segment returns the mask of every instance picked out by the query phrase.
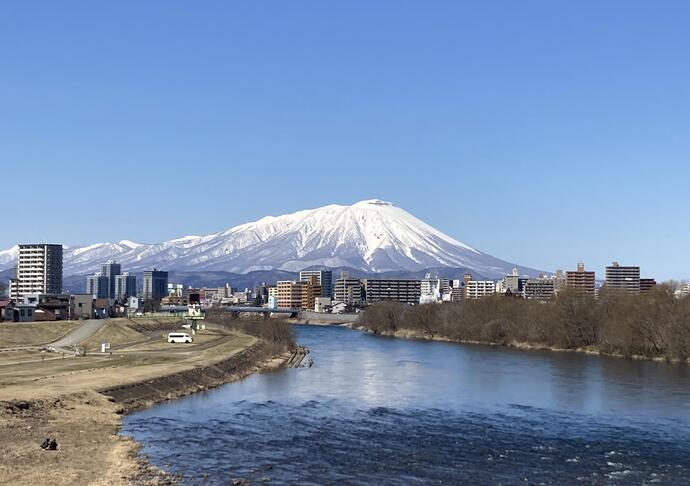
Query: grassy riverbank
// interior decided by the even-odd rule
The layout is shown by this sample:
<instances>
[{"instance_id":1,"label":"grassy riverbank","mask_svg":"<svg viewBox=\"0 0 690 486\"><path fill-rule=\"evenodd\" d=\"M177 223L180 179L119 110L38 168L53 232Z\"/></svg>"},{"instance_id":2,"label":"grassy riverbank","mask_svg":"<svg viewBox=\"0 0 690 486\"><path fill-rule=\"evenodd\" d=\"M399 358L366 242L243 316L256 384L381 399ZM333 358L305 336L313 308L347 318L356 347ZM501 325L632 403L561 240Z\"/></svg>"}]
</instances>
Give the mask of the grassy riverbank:
<instances>
[{"instance_id":1,"label":"grassy riverbank","mask_svg":"<svg viewBox=\"0 0 690 486\"><path fill-rule=\"evenodd\" d=\"M690 298L676 299L668 288L661 286L644 295L602 294L598 301L591 297L563 292L547 303L500 296L495 296L466 302L440 305L430 304L408 307L385 301L369 307L354 326L382 335L508 346L523 348L576 351L632 358L640 358L689 363L690 351Z\"/></svg>"},{"instance_id":2,"label":"grassy riverbank","mask_svg":"<svg viewBox=\"0 0 690 486\"><path fill-rule=\"evenodd\" d=\"M168 345L163 339L164 333L178 328L177 324L169 322L148 323L120 320L110 323L84 343L85 347L94 349L106 337L114 347L112 356L93 352L84 357L72 358L31 349L12 350L0 343L0 355L0 440L4 455L0 463L0 484L48 483L53 484L97 484L148 483L167 479L138 456L138 447L132 440L118 435L121 416L130 410L209 388L241 378L260 369L279 366L289 357L289 348L223 325L198 334L191 345ZM56 438L60 451L44 451L38 446L47 436ZM12 324L21 334L28 324ZM15 338L11 346L18 347L26 344ZM38 344L34 334L30 332L30 345Z\"/></svg>"}]
</instances>

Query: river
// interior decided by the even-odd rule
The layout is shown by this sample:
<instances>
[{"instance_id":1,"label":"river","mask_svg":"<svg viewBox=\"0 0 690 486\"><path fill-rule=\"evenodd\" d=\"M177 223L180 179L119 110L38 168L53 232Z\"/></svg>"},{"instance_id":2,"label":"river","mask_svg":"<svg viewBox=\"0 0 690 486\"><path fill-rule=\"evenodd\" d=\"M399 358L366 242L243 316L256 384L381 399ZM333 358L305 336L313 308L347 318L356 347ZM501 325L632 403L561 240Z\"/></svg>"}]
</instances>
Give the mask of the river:
<instances>
[{"instance_id":1,"label":"river","mask_svg":"<svg viewBox=\"0 0 690 486\"><path fill-rule=\"evenodd\" d=\"M339 327L295 326L299 343L309 346L314 367L257 374L239 382L133 413L124 419L123 433L135 437L153 464L182 476L184 484L226 484L236 478L257 484L445 484L690 484L690 366L592 356L576 353L536 351L379 337Z\"/></svg>"}]
</instances>

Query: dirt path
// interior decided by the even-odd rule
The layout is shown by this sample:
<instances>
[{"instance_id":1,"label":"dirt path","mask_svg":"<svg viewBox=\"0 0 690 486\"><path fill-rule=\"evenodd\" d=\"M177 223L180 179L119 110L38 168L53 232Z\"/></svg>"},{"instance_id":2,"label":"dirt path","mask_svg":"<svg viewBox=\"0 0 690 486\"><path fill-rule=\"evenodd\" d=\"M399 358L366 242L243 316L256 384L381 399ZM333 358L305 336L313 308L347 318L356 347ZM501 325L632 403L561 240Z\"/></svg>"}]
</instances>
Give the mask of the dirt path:
<instances>
[{"instance_id":1,"label":"dirt path","mask_svg":"<svg viewBox=\"0 0 690 486\"><path fill-rule=\"evenodd\" d=\"M59 350L72 346L77 345L91 337L102 328L107 325L109 321L106 319L91 319L83 322L80 326L61 338L47 345Z\"/></svg>"}]
</instances>

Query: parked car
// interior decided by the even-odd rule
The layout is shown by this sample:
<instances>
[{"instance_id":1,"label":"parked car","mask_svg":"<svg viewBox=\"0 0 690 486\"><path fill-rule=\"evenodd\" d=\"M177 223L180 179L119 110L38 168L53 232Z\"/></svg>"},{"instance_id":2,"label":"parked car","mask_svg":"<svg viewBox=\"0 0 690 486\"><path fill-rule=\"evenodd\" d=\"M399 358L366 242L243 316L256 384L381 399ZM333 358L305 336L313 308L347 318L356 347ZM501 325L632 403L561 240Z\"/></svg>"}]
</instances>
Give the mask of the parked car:
<instances>
[{"instance_id":1,"label":"parked car","mask_svg":"<svg viewBox=\"0 0 690 486\"><path fill-rule=\"evenodd\" d=\"M168 335L167 342L170 343L192 343L192 338L189 334L185 333L169 333Z\"/></svg>"}]
</instances>

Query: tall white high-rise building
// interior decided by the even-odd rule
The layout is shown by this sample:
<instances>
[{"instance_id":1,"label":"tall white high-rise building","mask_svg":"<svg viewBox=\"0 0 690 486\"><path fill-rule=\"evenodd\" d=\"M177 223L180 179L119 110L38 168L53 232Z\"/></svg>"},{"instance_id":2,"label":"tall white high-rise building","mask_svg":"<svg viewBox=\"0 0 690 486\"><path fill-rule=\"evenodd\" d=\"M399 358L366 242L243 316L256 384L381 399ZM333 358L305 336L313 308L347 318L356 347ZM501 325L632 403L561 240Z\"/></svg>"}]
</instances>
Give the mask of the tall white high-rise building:
<instances>
[{"instance_id":1,"label":"tall white high-rise building","mask_svg":"<svg viewBox=\"0 0 690 486\"><path fill-rule=\"evenodd\" d=\"M15 302L19 302L28 294L62 294L63 245L49 244L21 244L19 248L19 253L16 276L10 287L11 293L10 297Z\"/></svg>"}]
</instances>

